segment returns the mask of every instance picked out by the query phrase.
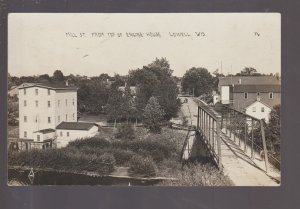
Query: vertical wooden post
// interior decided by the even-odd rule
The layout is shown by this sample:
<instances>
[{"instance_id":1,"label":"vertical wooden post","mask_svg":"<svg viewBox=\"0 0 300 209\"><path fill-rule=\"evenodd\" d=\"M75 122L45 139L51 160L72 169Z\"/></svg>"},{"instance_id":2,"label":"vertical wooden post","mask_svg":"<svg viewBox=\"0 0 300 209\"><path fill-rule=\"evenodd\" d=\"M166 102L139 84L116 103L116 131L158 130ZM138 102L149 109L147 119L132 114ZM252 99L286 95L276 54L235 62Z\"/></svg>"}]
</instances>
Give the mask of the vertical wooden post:
<instances>
[{"instance_id":1,"label":"vertical wooden post","mask_svg":"<svg viewBox=\"0 0 300 209\"><path fill-rule=\"evenodd\" d=\"M199 130L199 116L200 110L198 105L197 119L197 130Z\"/></svg>"},{"instance_id":2,"label":"vertical wooden post","mask_svg":"<svg viewBox=\"0 0 300 209\"><path fill-rule=\"evenodd\" d=\"M220 128L221 122L221 118L219 117L217 117L216 125L217 129L217 139L218 155L218 165L220 170L222 171L223 167L222 169L222 160L221 145L221 137L220 139L221 131L221 126Z\"/></svg>"},{"instance_id":3,"label":"vertical wooden post","mask_svg":"<svg viewBox=\"0 0 300 209\"><path fill-rule=\"evenodd\" d=\"M208 139L210 146L211 144L211 118L209 114L208 116Z\"/></svg>"},{"instance_id":4,"label":"vertical wooden post","mask_svg":"<svg viewBox=\"0 0 300 209\"><path fill-rule=\"evenodd\" d=\"M215 142L214 144L215 141L215 127L214 123L215 125L215 121L212 117L212 144L213 150L215 150L214 147Z\"/></svg>"},{"instance_id":5,"label":"vertical wooden post","mask_svg":"<svg viewBox=\"0 0 300 209\"><path fill-rule=\"evenodd\" d=\"M244 133L245 131L244 136L244 151L246 154L247 148L247 117L245 118L245 122Z\"/></svg>"},{"instance_id":6,"label":"vertical wooden post","mask_svg":"<svg viewBox=\"0 0 300 209\"><path fill-rule=\"evenodd\" d=\"M253 118L251 118L251 133L252 131L251 136L252 134L251 139L251 158L254 159L254 132L253 134L254 125Z\"/></svg>"},{"instance_id":7,"label":"vertical wooden post","mask_svg":"<svg viewBox=\"0 0 300 209\"><path fill-rule=\"evenodd\" d=\"M268 156L265 137L265 132L263 124L265 122L262 120L260 120L261 128L261 132L262 136L263 146L265 158L265 162L266 172L268 172Z\"/></svg>"}]
</instances>

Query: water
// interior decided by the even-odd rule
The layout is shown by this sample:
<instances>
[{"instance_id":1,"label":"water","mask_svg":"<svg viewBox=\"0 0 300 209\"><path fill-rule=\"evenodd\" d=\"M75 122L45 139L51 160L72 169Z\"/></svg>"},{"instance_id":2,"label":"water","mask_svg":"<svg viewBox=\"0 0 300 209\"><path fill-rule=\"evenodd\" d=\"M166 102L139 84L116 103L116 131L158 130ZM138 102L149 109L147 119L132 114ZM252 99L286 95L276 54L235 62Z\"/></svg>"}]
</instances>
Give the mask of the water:
<instances>
[{"instance_id":1,"label":"water","mask_svg":"<svg viewBox=\"0 0 300 209\"><path fill-rule=\"evenodd\" d=\"M137 178L118 177L106 176L93 176L89 175L72 173L68 172L46 171L43 170L35 171L34 179L32 184L31 184L30 180L28 176L30 169L24 169L8 168L8 177L9 181L16 181L20 183L25 185L97 185L102 186L100 185L107 186L109 185L114 186L128 186L129 184L132 186L152 186L158 184L162 179L150 179L144 180Z\"/></svg>"}]
</instances>

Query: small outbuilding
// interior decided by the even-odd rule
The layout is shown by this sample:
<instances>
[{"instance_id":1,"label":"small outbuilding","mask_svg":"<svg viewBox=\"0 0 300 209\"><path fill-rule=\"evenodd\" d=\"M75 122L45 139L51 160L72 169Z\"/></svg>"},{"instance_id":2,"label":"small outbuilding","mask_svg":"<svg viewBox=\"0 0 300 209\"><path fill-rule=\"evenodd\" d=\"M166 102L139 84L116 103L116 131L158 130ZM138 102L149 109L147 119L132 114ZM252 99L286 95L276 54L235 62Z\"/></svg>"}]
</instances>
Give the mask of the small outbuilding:
<instances>
[{"instance_id":1,"label":"small outbuilding","mask_svg":"<svg viewBox=\"0 0 300 209\"><path fill-rule=\"evenodd\" d=\"M78 122L61 122L56 128L56 134L57 138L56 143L57 141L57 147L59 148L67 146L68 143L77 139L82 139L95 136L99 131L99 127L96 123Z\"/></svg>"}]
</instances>

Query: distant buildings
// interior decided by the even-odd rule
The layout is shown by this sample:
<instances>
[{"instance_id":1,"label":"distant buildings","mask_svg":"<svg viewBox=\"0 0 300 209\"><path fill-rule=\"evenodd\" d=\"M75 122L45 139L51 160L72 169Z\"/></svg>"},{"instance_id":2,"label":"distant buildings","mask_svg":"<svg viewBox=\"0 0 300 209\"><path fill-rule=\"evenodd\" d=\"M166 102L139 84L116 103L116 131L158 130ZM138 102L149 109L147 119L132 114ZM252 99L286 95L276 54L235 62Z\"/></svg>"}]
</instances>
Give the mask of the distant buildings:
<instances>
[{"instance_id":1,"label":"distant buildings","mask_svg":"<svg viewBox=\"0 0 300 209\"><path fill-rule=\"evenodd\" d=\"M281 83L280 79L274 76L228 76L226 77L220 77L218 86L219 96L214 99L214 103L218 101L222 104L229 105L235 109L246 113L250 115L259 119L263 119L264 118L267 122L269 119L269 114L273 106L281 103Z\"/></svg>"},{"instance_id":2,"label":"distant buildings","mask_svg":"<svg viewBox=\"0 0 300 209\"><path fill-rule=\"evenodd\" d=\"M57 144L65 146L69 141L79 138L91 135L89 129L79 135L73 134L77 127L81 127L86 125L77 122L77 88L73 86L69 86L68 83L56 84L42 84L36 83L34 84L24 84L19 87L19 135L22 149L41 148L55 147ZM73 124L74 129L71 129L65 133L64 129L60 129L65 127L65 122ZM56 132L59 127L60 133ZM64 135L61 135L62 131ZM62 139L62 142L58 141Z\"/></svg>"}]
</instances>

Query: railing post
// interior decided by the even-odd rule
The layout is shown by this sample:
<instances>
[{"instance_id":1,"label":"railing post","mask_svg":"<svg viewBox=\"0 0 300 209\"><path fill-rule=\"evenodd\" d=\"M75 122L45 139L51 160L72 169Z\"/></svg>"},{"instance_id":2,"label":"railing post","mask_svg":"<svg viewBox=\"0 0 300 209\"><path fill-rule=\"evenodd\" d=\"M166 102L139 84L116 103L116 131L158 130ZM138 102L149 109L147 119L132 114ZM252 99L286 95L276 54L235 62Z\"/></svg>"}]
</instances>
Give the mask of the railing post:
<instances>
[{"instance_id":1,"label":"railing post","mask_svg":"<svg viewBox=\"0 0 300 209\"><path fill-rule=\"evenodd\" d=\"M211 144L211 118L209 114L208 116L208 139L210 146Z\"/></svg>"},{"instance_id":2,"label":"railing post","mask_svg":"<svg viewBox=\"0 0 300 209\"><path fill-rule=\"evenodd\" d=\"M221 133L221 129L220 124L221 126L221 120L223 120L219 117L217 117L216 125L217 129L217 139L218 155L218 165L220 170L222 171L223 167L222 169L222 160L221 145L221 139L220 137Z\"/></svg>"},{"instance_id":3,"label":"railing post","mask_svg":"<svg viewBox=\"0 0 300 209\"><path fill-rule=\"evenodd\" d=\"M246 154L247 148L247 116L245 119L245 123L244 132L245 130L244 137L244 151Z\"/></svg>"},{"instance_id":4,"label":"railing post","mask_svg":"<svg viewBox=\"0 0 300 209\"><path fill-rule=\"evenodd\" d=\"M212 117L212 144L213 150L215 150L214 146L215 138L215 127L214 123L215 125L215 121Z\"/></svg>"},{"instance_id":5,"label":"railing post","mask_svg":"<svg viewBox=\"0 0 300 209\"><path fill-rule=\"evenodd\" d=\"M262 137L263 145L265 160L266 172L268 172L268 156L266 144L265 135L264 124L263 126L264 121L262 120L260 120L261 127L261 131Z\"/></svg>"},{"instance_id":6,"label":"railing post","mask_svg":"<svg viewBox=\"0 0 300 209\"><path fill-rule=\"evenodd\" d=\"M197 118L197 130L199 130L199 117L200 109L198 105Z\"/></svg>"},{"instance_id":7,"label":"railing post","mask_svg":"<svg viewBox=\"0 0 300 209\"><path fill-rule=\"evenodd\" d=\"M253 129L254 131L254 125L253 118L251 118L251 133L252 131L251 136L252 134L251 139L251 158L254 159L254 134Z\"/></svg>"}]
</instances>

